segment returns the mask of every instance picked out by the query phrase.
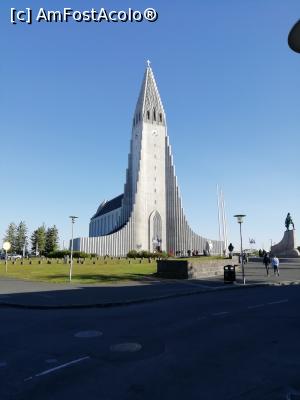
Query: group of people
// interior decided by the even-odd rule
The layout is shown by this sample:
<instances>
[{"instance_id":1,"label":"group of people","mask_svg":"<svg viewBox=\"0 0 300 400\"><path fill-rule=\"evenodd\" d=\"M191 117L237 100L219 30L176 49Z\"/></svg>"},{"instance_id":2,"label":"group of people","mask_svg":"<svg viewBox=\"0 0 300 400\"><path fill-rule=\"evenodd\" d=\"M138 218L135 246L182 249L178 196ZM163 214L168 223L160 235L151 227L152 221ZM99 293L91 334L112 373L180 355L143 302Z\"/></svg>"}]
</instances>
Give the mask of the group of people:
<instances>
[{"instance_id":1,"label":"group of people","mask_svg":"<svg viewBox=\"0 0 300 400\"><path fill-rule=\"evenodd\" d=\"M274 275L280 276L279 275L279 260L275 255L271 258L269 253L265 253L263 258L263 262L265 266L267 274L268 277L269 275L269 269L270 263L272 266L274 271Z\"/></svg>"}]
</instances>

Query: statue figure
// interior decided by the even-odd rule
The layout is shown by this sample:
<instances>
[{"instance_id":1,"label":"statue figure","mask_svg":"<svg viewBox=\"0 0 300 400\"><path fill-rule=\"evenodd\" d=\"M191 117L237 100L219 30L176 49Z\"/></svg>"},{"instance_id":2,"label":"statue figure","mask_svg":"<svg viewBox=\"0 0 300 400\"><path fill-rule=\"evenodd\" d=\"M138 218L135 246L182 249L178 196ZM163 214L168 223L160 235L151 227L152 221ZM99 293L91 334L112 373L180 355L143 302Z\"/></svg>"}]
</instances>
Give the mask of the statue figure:
<instances>
[{"instance_id":1,"label":"statue figure","mask_svg":"<svg viewBox=\"0 0 300 400\"><path fill-rule=\"evenodd\" d=\"M289 229L290 224L292 225L293 229L295 229L294 226L294 224L290 215L290 213L288 213L286 218L285 221L285 226L288 231Z\"/></svg>"}]
</instances>

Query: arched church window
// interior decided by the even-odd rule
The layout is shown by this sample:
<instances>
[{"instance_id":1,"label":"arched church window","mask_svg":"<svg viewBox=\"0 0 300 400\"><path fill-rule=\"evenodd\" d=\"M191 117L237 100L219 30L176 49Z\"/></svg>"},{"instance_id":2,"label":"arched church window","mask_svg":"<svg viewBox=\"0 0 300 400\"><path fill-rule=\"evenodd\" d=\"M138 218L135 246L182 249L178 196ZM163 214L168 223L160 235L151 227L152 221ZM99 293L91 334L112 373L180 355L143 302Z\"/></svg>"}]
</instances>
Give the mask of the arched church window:
<instances>
[{"instance_id":1,"label":"arched church window","mask_svg":"<svg viewBox=\"0 0 300 400\"><path fill-rule=\"evenodd\" d=\"M162 122L162 112L161 114L160 112L159 117L160 122Z\"/></svg>"},{"instance_id":2,"label":"arched church window","mask_svg":"<svg viewBox=\"0 0 300 400\"><path fill-rule=\"evenodd\" d=\"M153 120L156 121L156 112L154 108L153 111Z\"/></svg>"},{"instance_id":3,"label":"arched church window","mask_svg":"<svg viewBox=\"0 0 300 400\"><path fill-rule=\"evenodd\" d=\"M150 120L150 111L147 111L147 120Z\"/></svg>"}]
</instances>

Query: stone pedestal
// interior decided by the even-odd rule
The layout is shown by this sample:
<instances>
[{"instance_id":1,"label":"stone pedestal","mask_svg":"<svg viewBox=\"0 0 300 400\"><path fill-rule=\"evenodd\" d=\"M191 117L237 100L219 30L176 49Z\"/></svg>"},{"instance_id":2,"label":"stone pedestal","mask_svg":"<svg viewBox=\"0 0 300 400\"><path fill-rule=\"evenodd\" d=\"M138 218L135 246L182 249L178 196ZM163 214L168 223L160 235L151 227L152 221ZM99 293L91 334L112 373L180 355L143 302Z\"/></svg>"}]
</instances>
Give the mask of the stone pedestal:
<instances>
[{"instance_id":1,"label":"stone pedestal","mask_svg":"<svg viewBox=\"0 0 300 400\"><path fill-rule=\"evenodd\" d=\"M284 235L282 240L278 243L271 247L271 254L280 257L295 258L300 257L300 253L296 247L295 233L295 229L291 230L284 231Z\"/></svg>"}]
</instances>

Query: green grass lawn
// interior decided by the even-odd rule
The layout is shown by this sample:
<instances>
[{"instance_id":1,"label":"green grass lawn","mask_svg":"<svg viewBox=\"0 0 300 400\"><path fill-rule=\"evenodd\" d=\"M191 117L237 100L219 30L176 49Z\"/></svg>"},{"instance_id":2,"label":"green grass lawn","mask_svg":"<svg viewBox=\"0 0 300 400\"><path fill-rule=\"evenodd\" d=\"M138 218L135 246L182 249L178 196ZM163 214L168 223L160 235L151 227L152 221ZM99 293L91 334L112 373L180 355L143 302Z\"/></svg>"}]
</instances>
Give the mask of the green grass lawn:
<instances>
[{"instance_id":1,"label":"green grass lawn","mask_svg":"<svg viewBox=\"0 0 300 400\"><path fill-rule=\"evenodd\" d=\"M156 261L149 263L148 259L142 260L142 264L139 260L132 260L120 259L107 259L104 261L102 257L93 264L93 260L88 260L81 264L74 259L72 277L72 282L76 284L81 283L93 284L94 283L111 283L135 281L140 281L145 280L154 273L156 272ZM19 260L14 264L8 260L8 273L5 272L5 261L0 260L0 277L11 277L25 280L51 282L52 283L65 283L69 282L69 264L64 264L62 260L58 263L54 261L49 265L45 259L40 265L37 259L33 259L30 265L28 260L24 260L23 266Z\"/></svg>"},{"instance_id":2,"label":"green grass lawn","mask_svg":"<svg viewBox=\"0 0 300 400\"><path fill-rule=\"evenodd\" d=\"M157 269L156 265L156 261L152 260L150 264L148 259L129 259L107 258L99 257L98 260L94 258L95 265L91 259L86 259L85 264L77 263L77 259L74 259L72 277L72 283L79 284L85 283L89 284L98 283L115 283L146 280L155 273ZM22 266L20 259L14 263L8 260L8 273L5 272L5 260L0 260L0 277L11 277L24 280L49 282L54 283L69 283L69 274L70 264L63 264L63 260L52 260L50 265L46 259L42 260L42 264L39 264L39 258L33 258L30 265L29 260L25 259ZM201 260L205 262L214 259L222 259L222 257L216 256L211 256L207 257L199 256L200 257L182 258L178 260L192 260L197 261Z\"/></svg>"}]
</instances>

